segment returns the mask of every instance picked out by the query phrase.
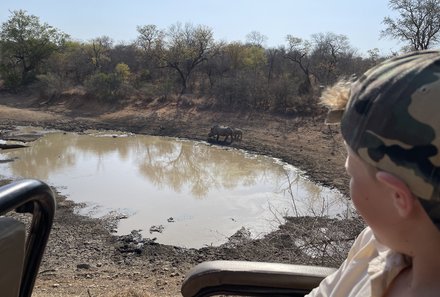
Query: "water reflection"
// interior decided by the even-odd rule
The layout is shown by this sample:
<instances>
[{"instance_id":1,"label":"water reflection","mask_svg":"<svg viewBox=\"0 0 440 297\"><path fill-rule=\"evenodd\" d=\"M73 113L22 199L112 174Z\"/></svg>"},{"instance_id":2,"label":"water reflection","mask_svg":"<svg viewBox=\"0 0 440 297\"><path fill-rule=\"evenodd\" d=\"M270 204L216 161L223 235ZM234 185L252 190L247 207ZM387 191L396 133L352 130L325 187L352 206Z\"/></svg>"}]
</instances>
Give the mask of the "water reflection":
<instances>
[{"instance_id":1,"label":"water reflection","mask_svg":"<svg viewBox=\"0 0 440 297\"><path fill-rule=\"evenodd\" d=\"M2 153L3 158L18 157L20 161L13 162L10 166L14 175L25 177L33 177L38 176L40 179L47 180L50 174L58 170L72 166L75 164L76 154L68 148L75 146L75 139L64 139L62 132L57 134L52 134L48 137L43 137L36 141L37 145L32 145L24 149L13 150L9 150Z\"/></svg>"},{"instance_id":2,"label":"water reflection","mask_svg":"<svg viewBox=\"0 0 440 297\"><path fill-rule=\"evenodd\" d=\"M139 172L148 178L158 186L168 186L177 192L181 192L185 185L189 186L191 192L195 197L202 198L207 196L210 189L232 189L241 184L249 187L255 184L259 176L264 175L265 171L270 170L261 163L256 162L248 158L243 158L243 154L236 151L232 151L228 152L223 150L213 149L205 145L197 145L187 142L178 142L166 143L162 141L146 149L143 154L139 153Z\"/></svg>"},{"instance_id":3,"label":"water reflection","mask_svg":"<svg viewBox=\"0 0 440 297\"><path fill-rule=\"evenodd\" d=\"M278 186L278 192L285 196L289 202L290 207L286 213L282 213L283 216L325 216L347 218L353 216L353 207L351 201L347 199L342 195L338 195L326 188L318 186L308 180L304 180L304 178L297 170L290 170L286 168L286 164L284 174L286 178L278 180L281 182Z\"/></svg>"},{"instance_id":4,"label":"water reflection","mask_svg":"<svg viewBox=\"0 0 440 297\"><path fill-rule=\"evenodd\" d=\"M248 227L256 234L270 230L270 222L281 220L284 215L335 215L347 212L350 207L339 193L317 186L302 178L294 168L270 158L249 154L236 150L227 150L200 143L160 137L128 135L95 134L87 135L51 133L36 141L29 148L1 151L2 158L19 158L15 161L0 165L0 175L38 178L57 186L65 187L64 193L76 202L88 202L98 216L115 209L132 214L128 219L120 222L119 233L127 233L134 229L142 229L145 236L158 238L160 242L177 245L199 247L205 244L219 244L242 226ZM161 234L148 234L151 225L165 225L165 231ZM174 223L167 222L168 217L173 217Z\"/></svg>"}]
</instances>

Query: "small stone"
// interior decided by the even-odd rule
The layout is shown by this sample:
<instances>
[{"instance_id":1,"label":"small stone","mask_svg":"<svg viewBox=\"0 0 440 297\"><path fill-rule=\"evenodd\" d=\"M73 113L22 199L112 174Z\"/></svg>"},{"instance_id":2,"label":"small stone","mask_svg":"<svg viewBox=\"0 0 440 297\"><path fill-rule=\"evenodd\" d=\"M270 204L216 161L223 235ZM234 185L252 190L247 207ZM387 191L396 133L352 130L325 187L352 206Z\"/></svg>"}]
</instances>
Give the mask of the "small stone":
<instances>
[{"instance_id":1,"label":"small stone","mask_svg":"<svg viewBox=\"0 0 440 297\"><path fill-rule=\"evenodd\" d=\"M151 226L149 230L150 232L150 234L154 232L162 233L164 229L164 226L163 225L153 226L155 225Z\"/></svg>"},{"instance_id":2,"label":"small stone","mask_svg":"<svg viewBox=\"0 0 440 297\"><path fill-rule=\"evenodd\" d=\"M82 264L77 264L77 269L90 269L90 265L85 263L80 263Z\"/></svg>"},{"instance_id":3,"label":"small stone","mask_svg":"<svg viewBox=\"0 0 440 297\"><path fill-rule=\"evenodd\" d=\"M54 288L58 288L60 285L61 284L55 283L51 286Z\"/></svg>"}]
</instances>

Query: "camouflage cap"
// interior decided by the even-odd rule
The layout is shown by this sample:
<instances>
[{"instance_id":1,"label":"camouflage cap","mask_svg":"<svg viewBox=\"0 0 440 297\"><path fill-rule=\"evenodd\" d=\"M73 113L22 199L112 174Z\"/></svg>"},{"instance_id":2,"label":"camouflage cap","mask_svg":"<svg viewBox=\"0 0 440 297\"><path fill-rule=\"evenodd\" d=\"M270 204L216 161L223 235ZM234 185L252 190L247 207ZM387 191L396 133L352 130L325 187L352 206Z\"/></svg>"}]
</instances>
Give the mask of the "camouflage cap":
<instances>
[{"instance_id":1,"label":"camouflage cap","mask_svg":"<svg viewBox=\"0 0 440 297\"><path fill-rule=\"evenodd\" d=\"M424 200L440 201L439 187L440 179L440 51L420 51L389 59L369 70L351 85L348 103L342 115L341 124L342 135L346 142L363 160L377 168L391 173L404 180L415 195Z\"/></svg>"}]
</instances>

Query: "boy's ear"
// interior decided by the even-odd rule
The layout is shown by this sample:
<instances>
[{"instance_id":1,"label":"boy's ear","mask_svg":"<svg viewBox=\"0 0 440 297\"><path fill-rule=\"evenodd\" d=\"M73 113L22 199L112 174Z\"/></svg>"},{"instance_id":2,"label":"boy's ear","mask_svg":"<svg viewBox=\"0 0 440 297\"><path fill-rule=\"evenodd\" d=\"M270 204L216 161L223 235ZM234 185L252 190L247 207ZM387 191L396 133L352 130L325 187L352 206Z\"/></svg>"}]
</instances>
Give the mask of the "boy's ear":
<instances>
[{"instance_id":1,"label":"boy's ear","mask_svg":"<svg viewBox=\"0 0 440 297\"><path fill-rule=\"evenodd\" d=\"M392 196L393 201L394 205L400 216L404 217L408 217L411 213L414 208L414 204L416 200L410 189L408 187L401 179L387 172L381 171L376 172L376 178L389 189Z\"/></svg>"}]
</instances>

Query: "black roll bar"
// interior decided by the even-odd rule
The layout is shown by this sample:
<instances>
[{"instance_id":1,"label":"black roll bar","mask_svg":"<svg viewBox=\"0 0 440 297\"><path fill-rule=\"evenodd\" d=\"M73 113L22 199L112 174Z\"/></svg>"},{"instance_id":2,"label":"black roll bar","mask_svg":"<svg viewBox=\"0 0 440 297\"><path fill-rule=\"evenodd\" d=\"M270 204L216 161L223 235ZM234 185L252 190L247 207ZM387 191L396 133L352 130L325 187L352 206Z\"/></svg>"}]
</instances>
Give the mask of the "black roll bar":
<instances>
[{"instance_id":1,"label":"black roll bar","mask_svg":"<svg viewBox=\"0 0 440 297\"><path fill-rule=\"evenodd\" d=\"M30 297L33 289L38 271L51 230L55 213L56 205L55 197L53 192L49 186L41 181L33 179L25 179L0 187L0 215L3 215L10 211L15 210L20 213L32 213L32 220L28 235L26 242L24 266L20 288L20 297Z\"/></svg>"}]
</instances>

